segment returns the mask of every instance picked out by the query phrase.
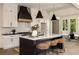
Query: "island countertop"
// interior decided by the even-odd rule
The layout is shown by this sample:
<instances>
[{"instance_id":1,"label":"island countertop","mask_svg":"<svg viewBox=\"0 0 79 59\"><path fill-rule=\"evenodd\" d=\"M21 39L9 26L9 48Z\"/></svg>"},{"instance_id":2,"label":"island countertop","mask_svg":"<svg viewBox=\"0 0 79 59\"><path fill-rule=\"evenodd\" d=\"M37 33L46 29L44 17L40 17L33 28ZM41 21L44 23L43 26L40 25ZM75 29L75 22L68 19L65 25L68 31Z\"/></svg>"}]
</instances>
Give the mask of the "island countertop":
<instances>
[{"instance_id":1,"label":"island countertop","mask_svg":"<svg viewBox=\"0 0 79 59\"><path fill-rule=\"evenodd\" d=\"M53 34L51 35L47 35L35 37L24 36L20 36L20 38L23 38L31 40L37 40L48 39L59 37L64 36L61 34Z\"/></svg>"}]
</instances>

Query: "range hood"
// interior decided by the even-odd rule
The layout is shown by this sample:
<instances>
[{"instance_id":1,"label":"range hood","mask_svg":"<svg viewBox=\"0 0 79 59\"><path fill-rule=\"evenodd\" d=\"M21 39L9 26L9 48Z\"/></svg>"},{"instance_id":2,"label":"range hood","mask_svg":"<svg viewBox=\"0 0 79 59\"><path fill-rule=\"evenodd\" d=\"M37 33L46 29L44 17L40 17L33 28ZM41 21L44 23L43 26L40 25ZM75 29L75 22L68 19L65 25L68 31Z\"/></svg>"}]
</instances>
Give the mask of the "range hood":
<instances>
[{"instance_id":1,"label":"range hood","mask_svg":"<svg viewBox=\"0 0 79 59\"><path fill-rule=\"evenodd\" d=\"M28 11L28 8L23 6L19 6L18 19L21 23L22 22L32 21L32 19L31 15Z\"/></svg>"}]
</instances>

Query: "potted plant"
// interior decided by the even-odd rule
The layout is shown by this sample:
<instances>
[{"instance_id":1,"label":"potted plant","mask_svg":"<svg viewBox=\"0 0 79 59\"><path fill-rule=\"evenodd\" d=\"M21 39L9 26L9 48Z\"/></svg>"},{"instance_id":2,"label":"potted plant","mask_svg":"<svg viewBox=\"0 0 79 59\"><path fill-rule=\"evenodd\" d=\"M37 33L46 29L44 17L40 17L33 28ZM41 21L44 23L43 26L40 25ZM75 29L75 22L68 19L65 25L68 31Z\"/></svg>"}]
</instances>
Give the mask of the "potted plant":
<instances>
[{"instance_id":1,"label":"potted plant","mask_svg":"<svg viewBox=\"0 0 79 59\"><path fill-rule=\"evenodd\" d=\"M71 29L70 35L70 39L75 39L73 29Z\"/></svg>"},{"instance_id":2,"label":"potted plant","mask_svg":"<svg viewBox=\"0 0 79 59\"><path fill-rule=\"evenodd\" d=\"M39 27L38 23L37 25L36 23L33 27L32 25L32 36L37 36L37 30Z\"/></svg>"},{"instance_id":3,"label":"potted plant","mask_svg":"<svg viewBox=\"0 0 79 59\"><path fill-rule=\"evenodd\" d=\"M75 28L74 25L74 21L75 20L71 19L70 30L70 39L75 39L74 32Z\"/></svg>"}]
</instances>

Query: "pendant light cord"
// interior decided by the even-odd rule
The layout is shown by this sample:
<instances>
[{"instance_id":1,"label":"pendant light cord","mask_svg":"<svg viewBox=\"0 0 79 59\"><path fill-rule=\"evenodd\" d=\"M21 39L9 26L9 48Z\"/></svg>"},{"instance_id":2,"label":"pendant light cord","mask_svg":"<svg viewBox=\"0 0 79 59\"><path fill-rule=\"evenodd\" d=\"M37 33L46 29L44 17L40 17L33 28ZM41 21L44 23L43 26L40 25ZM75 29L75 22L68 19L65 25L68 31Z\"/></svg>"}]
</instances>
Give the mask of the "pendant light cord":
<instances>
[{"instance_id":1,"label":"pendant light cord","mask_svg":"<svg viewBox=\"0 0 79 59\"><path fill-rule=\"evenodd\" d=\"M57 20L57 18L56 18L54 10L55 10L55 4L53 4L53 16L51 20Z\"/></svg>"},{"instance_id":2,"label":"pendant light cord","mask_svg":"<svg viewBox=\"0 0 79 59\"><path fill-rule=\"evenodd\" d=\"M43 18L41 11L42 10L39 10L38 11L36 18ZM39 9L40 9L40 0L39 1L38 6L39 4Z\"/></svg>"},{"instance_id":3,"label":"pendant light cord","mask_svg":"<svg viewBox=\"0 0 79 59\"><path fill-rule=\"evenodd\" d=\"M53 5L53 15L54 13L54 3Z\"/></svg>"},{"instance_id":4,"label":"pendant light cord","mask_svg":"<svg viewBox=\"0 0 79 59\"><path fill-rule=\"evenodd\" d=\"M40 9L40 0L39 1L39 11Z\"/></svg>"}]
</instances>

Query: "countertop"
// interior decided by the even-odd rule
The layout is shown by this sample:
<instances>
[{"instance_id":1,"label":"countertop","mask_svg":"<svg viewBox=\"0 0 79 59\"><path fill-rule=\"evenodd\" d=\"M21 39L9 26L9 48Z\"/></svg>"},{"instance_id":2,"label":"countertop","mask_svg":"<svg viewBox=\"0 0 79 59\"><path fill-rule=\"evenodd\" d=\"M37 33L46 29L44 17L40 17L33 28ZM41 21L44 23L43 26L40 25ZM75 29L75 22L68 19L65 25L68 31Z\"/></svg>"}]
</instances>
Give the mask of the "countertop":
<instances>
[{"instance_id":1,"label":"countertop","mask_svg":"<svg viewBox=\"0 0 79 59\"><path fill-rule=\"evenodd\" d=\"M14 33L7 33L1 35L31 35L31 32L15 32L17 33L12 34Z\"/></svg>"},{"instance_id":2,"label":"countertop","mask_svg":"<svg viewBox=\"0 0 79 59\"><path fill-rule=\"evenodd\" d=\"M37 40L41 39L39 40L44 39L49 39L59 37L64 36L61 34L54 34L50 35L47 35L35 37L23 36L21 36L19 37L27 39L32 40Z\"/></svg>"}]
</instances>

